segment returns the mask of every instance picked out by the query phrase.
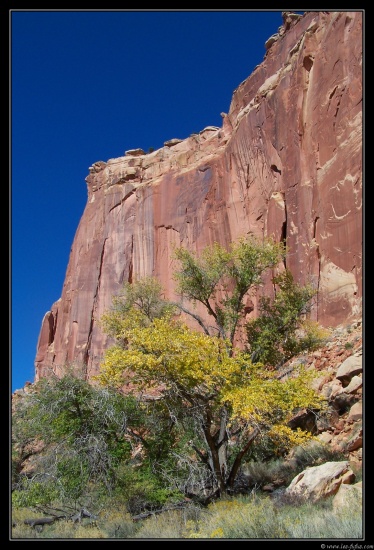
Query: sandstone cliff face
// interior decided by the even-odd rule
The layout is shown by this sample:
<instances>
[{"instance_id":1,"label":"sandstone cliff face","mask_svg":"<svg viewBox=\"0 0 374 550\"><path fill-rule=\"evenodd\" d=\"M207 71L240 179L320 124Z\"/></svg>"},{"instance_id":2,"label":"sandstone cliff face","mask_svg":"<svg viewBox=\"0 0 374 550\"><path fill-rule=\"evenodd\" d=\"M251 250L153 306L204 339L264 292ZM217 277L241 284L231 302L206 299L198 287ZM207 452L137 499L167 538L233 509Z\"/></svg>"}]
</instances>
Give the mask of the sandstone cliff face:
<instances>
[{"instance_id":1,"label":"sandstone cliff face","mask_svg":"<svg viewBox=\"0 0 374 550\"><path fill-rule=\"evenodd\" d=\"M172 275L174 270L173 246L182 246L197 251L216 241L225 245L246 234L273 235L277 240L286 239L289 249L286 264L300 284L311 280L319 290L319 299L312 316L325 326L336 326L361 315L362 287L362 12L311 12L302 16L284 15L284 24L266 44L267 51L264 60L234 92L229 112L223 115L222 128L208 127L184 140L172 139L162 148L149 154L135 148L119 158L94 163L87 178L88 201L74 239L61 297L43 319L36 356L36 380L68 362L84 362L89 376L97 372L99 361L109 341L97 323L124 281L132 281L146 275L159 277L168 298L175 298ZM271 292L270 279L262 291Z\"/></svg>"}]
</instances>

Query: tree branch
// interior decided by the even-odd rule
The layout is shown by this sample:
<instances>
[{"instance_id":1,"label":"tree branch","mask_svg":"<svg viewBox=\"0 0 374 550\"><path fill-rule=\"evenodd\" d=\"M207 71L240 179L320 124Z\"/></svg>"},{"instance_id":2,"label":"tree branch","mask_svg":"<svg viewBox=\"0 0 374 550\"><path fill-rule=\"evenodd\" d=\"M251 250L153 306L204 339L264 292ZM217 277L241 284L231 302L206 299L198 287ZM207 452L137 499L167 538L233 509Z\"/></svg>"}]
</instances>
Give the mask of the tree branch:
<instances>
[{"instance_id":1,"label":"tree branch","mask_svg":"<svg viewBox=\"0 0 374 550\"><path fill-rule=\"evenodd\" d=\"M210 336L209 330L208 329L201 318L201 317L196 314L195 314L186 308L181 304L176 302L170 302L170 304L175 306L179 308L182 311L190 316L196 320L203 329L206 335Z\"/></svg>"}]
</instances>

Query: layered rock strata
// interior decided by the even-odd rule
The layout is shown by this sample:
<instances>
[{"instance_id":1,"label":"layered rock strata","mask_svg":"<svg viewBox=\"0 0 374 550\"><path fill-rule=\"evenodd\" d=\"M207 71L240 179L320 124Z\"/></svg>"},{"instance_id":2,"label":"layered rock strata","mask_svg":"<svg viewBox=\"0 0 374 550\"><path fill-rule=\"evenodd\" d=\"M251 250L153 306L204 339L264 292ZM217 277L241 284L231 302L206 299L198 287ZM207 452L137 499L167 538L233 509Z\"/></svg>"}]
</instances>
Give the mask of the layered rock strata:
<instances>
[{"instance_id":1,"label":"layered rock strata","mask_svg":"<svg viewBox=\"0 0 374 550\"><path fill-rule=\"evenodd\" d=\"M222 127L208 127L186 139L172 138L161 148L149 154L140 149L127 150L123 157L93 163L87 176L88 200L73 242L61 297L43 318L35 362L37 380L67 363L77 362L85 365L88 377L97 372L101 357L110 342L100 327L99 318L110 307L112 296L119 292L124 281L132 282L146 275L154 275L161 281L167 298L175 299L173 248L181 246L197 252L216 241L225 246L247 234L268 235L288 243L288 253L285 263L299 283L312 282L318 290L318 299L311 316L325 326L337 326L361 314L362 288L362 12L308 12L301 17L283 13L283 24L267 42L264 60L234 92L228 115L222 112ZM261 292L272 292L269 275ZM255 296L252 316L257 312Z\"/></svg>"}]
</instances>

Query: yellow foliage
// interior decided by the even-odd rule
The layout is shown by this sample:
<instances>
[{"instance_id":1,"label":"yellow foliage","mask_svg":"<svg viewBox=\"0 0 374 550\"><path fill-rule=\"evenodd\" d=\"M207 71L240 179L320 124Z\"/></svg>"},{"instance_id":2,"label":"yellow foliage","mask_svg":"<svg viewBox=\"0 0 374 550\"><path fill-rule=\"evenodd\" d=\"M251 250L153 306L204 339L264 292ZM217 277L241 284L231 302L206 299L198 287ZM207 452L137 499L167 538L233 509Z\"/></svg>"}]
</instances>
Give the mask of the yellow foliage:
<instances>
[{"instance_id":1,"label":"yellow foliage","mask_svg":"<svg viewBox=\"0 0 374 550\"><path fill-rule=\"evenodd\" d=\"M295 409L306 407L322 409L325 399L317 394L311 387L311 381L316 374L300 368L293 378L284 380L278 379L276 371L268 371L260 364L252 365L247 383L239 387L224 388L222 392L222 400L230 402L232 409L232 419L249 417L254 423L259 422L269 415L275 417L280 415L285 420L290 417Z\"/></svg>"},{"instance_id":2,"label":"yellow foliage","mask_svg":"<svg viewBox=\"0 0 374 550\"><path fill-rule=\"evenodd\" d=\"M106 351L100 374L95 378L103 384L122 386L126 380L126 376L136 372L136 377L131 379L133 383L139 386L164 385L168 387L173 384L189 390L204 391L219 391L222 386L241 374L243 369L243 360L241 356L231 358L229 352L230 348L229 344L221 339L188 329L185 325L164 318L154 320L152 324L146 327L133 324L130 329L127 325L123 330L122 335L128 342L127 350L117 345Z\"/></svg>"},{"instance_id":3,"label":"yellow foliage","mask_svg":"<svg viewBox=\"0 0 374 550\"><path fill-rule=\"evenodd\" d=\"M305 319L302 323L302 329L304 330L306 335L320 343L322 341L326 340L331 334L331 329L322 326L317 322L309 319Z\"/></svg>"},{"instance_id":4,"label":"yellow foliage","mask_svg":"<svg viewBox=\"0 0 374 550\"><path fill-rule=\"evenodd\" d=\"M275 443L276 447L280 448L283 450L289 450L294 447L299 446L303 446L312 439L315 439L310 433L302 431L300 428L293 430L287 426L283 424L279 424L271 426L273 427L267 432L267 436Z\"/></svg>"},{"instance_id":5,"label":"yellow foliage","mask_svg":"<svg viewBox=\"0 0 374 550\"><path fill-rule=\"evenodd\" d=\"M123 324L122 336L127 342L127 347L115 346L107 351L99 374L96 378L101 384L122 387L129 379L137 390L155 387L159 389L173 389L180 395L188 395L189 399L209 397L209 406L213 409L219 410L223 405L230 410L229 426L237 422L246 424L248 431L259 426L261 431L265 430L275 443L284 446L301 445L311 436L299 431L294 431L286 427L295 410L303 408L315 408L321 410L324 406L325 400L313 390L311 383L318 372L295 367L291 377L284 379L278 379L278 372L274 369L265 368L261 363L253 364L247 354L238 350L233 354L228 342L190 329L182 323L173 321L167 318L155 319L147 327L136 323L136 313L128 321Z\"/></svg>"},{"instance_id":6,"label":"yellow foliage","mask_svg":"<svg viewBox=\"0 0 374 550\"><path fill-rule=\"evenodd\" d=\"M224 538L224 532L222 528L217 528L210 534L210 538Z\"/></svg>"}]
</instances>

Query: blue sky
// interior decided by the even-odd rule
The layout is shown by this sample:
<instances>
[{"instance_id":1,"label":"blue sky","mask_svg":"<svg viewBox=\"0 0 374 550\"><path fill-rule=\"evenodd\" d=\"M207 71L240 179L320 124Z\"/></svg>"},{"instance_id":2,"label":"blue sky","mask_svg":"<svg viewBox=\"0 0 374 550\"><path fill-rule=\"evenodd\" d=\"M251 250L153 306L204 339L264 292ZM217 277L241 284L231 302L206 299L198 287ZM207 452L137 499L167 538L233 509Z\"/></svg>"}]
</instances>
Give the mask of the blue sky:
<instances>
[{"instance_id":1,"label":"blue sky","mask_svg":"<svg viewBox=\"0 0 374 550\"><path fill-rule=\"evenodd\" d=\"M264 42L282 25L281 11L184 11L112 11L10 10L10 25L11 175L10 179L11 249L11 351L10 355L11 391L22 388L27 381L33 382L36 347L43 317L61 295L73 239L86 204L87 192L85 179L93 162L123 156L125 151L133 148L156 149L172 138L183 139L209 125L222 126L221 112L228 112L234 90L252 73L256 65L262 62L265 54Z\"/></svg>"}]
</instances>

